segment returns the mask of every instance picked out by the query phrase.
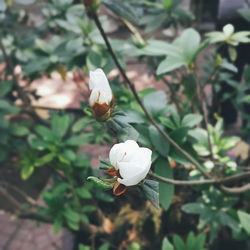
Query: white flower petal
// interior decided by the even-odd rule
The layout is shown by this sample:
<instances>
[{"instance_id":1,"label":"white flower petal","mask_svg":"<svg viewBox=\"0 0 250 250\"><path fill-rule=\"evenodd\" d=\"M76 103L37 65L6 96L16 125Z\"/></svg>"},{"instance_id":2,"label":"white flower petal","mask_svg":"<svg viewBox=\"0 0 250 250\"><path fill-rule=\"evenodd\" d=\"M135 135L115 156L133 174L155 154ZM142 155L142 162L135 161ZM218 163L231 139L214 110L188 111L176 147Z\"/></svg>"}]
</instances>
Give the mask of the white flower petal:
<instances>
[{"instance_id":1,"label":"white flower petal","mask_svg":"<svg viewBox=\"0 0 250 250\"><path fill-rule=\"evenodd\" d=\"M114 145L111 149L109 154L109 158L112 166L119 170L119 172L122 178L118 178L119 182L127 186L131 186L137 184L145 178L150 168L151 164L151 159L152 151L147 148L140 148L136 142L132 140L128 140L123 143L119 143Z\"/></svg>"},{"instance_id":2,"label":"white flower petal","mask_svg":"<svg viewBox=\"0 0 250 250\"><path fill-rule=\"evenodd\" d=\"M109 153L109 158L110 162L113 167L117 168L117 153L120 147L120 142L119 144L115 144L111 149Z\"/></svg>"},{"instance_id":3,"label":"white flower petal","mask_svg":"<svg viewBox=\"0 0 250 250\"><path fill-rule=\"evenodd\" d=\"M122 178L118 178L117 181L127 186L131 186L136 185L140 182L146 177L147 173L146 174L143 172L139 172L135 174L134 172L133 176L126 178L120 179Z\"/></svg>"},{"instance_id":4,"label":"white flower petal","mask_svg":"<svg viewBox=\"0 0 250 250\"><path fill-rule=\"evenodd\" d=\"M107 97L104 98L106 103L110 103L112 99L112 91L109 84L108 80L105 74L102 69L97 69L94 71L90 71L89 88L92 90L96 89L100 91L101 93L105 93L105 96Z\"/></svg>"},{"instance_id":5,"label":"white flower petal","mask_svg":"<svg viewBox=\"0 0 250 250\"><path fill-rule=\"evenodd\" d=\"M89 99L89 103L91 107L92 106L98 101L100 94L99 90L95 89L94 88L91 92Z\"/></svg>"}]
</instances>

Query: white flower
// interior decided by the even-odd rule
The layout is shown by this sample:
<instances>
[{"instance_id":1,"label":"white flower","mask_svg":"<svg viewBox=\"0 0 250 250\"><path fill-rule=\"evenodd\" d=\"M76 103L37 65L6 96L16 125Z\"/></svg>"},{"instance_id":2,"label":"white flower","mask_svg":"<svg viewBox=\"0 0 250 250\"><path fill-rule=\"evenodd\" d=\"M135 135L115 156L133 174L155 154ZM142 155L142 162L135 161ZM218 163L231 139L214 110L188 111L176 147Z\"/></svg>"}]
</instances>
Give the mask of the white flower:
<instances>
[{"instance_id":1,"label":"white flower","mask_svg":"<svg viewBox=\"0 0 250 250\"><path fill-rule=\"evenodd\" d=\"M102 69L97 69L94 71L90 71L89 87L91 91L91 96L90 94L89 102L91 107L94 106L95 103L101 104L105 103L109 105L111 103L113 96L110 86L105 74Z\"/></svg>"},{"instance_id":2,"label":"white flower","mask_svg":"<svg viewBox=\"0 0 250 250\"><path fill-rule=\"evenodd\" d=\"M145 178L149 171L151 164L151 158L152 152L149 148L139 147L135 141L131 140L128 140L123 143L119 143L114 145L111 149L109 154L109 158L112 166L117 170L118 170L121 177L117 179L118 182L127 186L132 186L137 184Z\"/></svg>"}]
</instances>

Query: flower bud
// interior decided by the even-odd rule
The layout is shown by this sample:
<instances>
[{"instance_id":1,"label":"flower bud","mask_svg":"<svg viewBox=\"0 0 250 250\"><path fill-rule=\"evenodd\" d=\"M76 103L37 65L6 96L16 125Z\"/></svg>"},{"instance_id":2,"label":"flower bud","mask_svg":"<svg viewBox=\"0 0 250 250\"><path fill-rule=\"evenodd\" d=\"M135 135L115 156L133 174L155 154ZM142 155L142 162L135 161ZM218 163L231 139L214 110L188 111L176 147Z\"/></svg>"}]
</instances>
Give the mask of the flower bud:
<instances>
[{"instance_id":1,"label":"flower bud","mask_svg":"<svg viewBox=\"0 0 250 250\"><path fill-rule=\"evenodd\" d=\"M99 0L83 0L83 2L88 12L97 12L98 8L99 8L100 4L101 1Z\"/></svg>"},{"instance_id":2,"label":"flower bud","mask_svg":"<svg viewBox=\"0 0 250 250\"><path fill-rule=\"evenodd\" d=\"M114 99L111 88L110 89L109 83L102 69L97 69L94 71L90 71L89 87L91 91L90 97L89 99L89 103L97 119L101 121L105 121L106 120L110 117L111 113L111 108L113 104Z\"/></svg>"}]
</instances>

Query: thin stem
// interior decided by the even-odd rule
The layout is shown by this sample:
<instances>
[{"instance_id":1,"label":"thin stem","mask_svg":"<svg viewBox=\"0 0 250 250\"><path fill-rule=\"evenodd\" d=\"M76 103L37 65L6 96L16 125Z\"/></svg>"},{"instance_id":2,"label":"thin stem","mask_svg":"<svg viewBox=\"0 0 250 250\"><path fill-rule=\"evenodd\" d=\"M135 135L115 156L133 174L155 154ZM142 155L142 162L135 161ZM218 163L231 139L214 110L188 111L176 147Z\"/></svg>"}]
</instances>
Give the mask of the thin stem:
<instances>
[{"instance_id":1,"label":"thin stem","mask_svg":"<svg viewBox=\"0 0 250 250\"><path fill-rule=\"evenodd\" d=\"M194 74L196 81L197 86L197 90L198 98L201 104L202 111L205 123L206 130L207 130L208 142L209 150L211 155L212 161L214 158L212 145L211 136L209 129L208 112L206 104L206 97L204 93L200 82L196 76Z\"/></svg>"},{"instance_id":2,"label":"thin stem","mask_svg":"<svg viewBox=\"0 0 250 250\"><path fill-rule=\"evenodd\" d=\"M98 17L96 13L92 12L91 15L96 24L96 25L100 32L104 40L108 50L122 76L128 85L128 86L132 92L136 100L141 107L144 113L147 118L170 144L171 144L189 160L200 171L206 178L210 178L210 174L206 172L197 160L196 160L187 152L178 145L156 122L151 115L147 110L138 95L134 85L129 79L126 74L118 60L105 33Z\"/></svg>"},{"instance_id":3,"label":"thin stem","mask_svg":"<svg viewBox=\"0 0 250 250\"><path fill-rule=\"evenodd\" d=\"M150 171L149 176L155 179L169 184L180 185L186 185L188 186L193 185L197 185L216 184L220 184L231 183L237 181L241 179L248 178L250 177L250 172L247 172L230 176L224 178L218 179L199 180L176 180L168 178L163 177L156 174ZM230 191L230 189L235 189L233 188L228 188L224 187L225 190Z\"/></svg>"}]
</instances>

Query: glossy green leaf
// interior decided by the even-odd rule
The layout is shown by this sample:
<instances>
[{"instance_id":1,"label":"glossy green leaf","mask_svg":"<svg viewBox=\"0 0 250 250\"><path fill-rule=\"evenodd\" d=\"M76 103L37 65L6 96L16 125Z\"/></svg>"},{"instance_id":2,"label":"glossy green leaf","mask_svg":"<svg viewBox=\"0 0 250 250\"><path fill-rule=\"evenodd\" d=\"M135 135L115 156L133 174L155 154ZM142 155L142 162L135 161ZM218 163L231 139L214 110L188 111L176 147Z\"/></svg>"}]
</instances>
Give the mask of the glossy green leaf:
<instances>
[{"instance_id":1,"label":"glossy green leaf","mask_svg":"<svg viewBox=\"0 0 250 250\"><path fill-rule=\"evenodd\" d=\"M145 180L141 186L147 199L150 200L155 207L159 208L159 183L157 181L151 180Z\"/></svg>"},{"instance_id":2,"label":"glossy green leaf","mask_svg":"<svg viewBox=\"0 0 250 250\"><path fill-rule=\"evenodd\" d=\"M159 195L160 203L166 211L168 209L171 204L174 194L174 187L172 184L168 184L163 182L159 182ZM155 163L154 165L155 167L155 171L158 175L169 178L173 178L173 171L170 167L168 160L167 160L164 158L160 157Z\"/></svg>"},{"instance_id":3,"label":"glossy green leaf","mask_svg":"<svg viewBox=\"0 0 250 250\"><path fill-rule=\"evenodd\" d=\"M185 61L182 59L184 58L178 57L169 56L161 62L157 68L157 72L156 70L157 75L159 75L167 73L177 69L185 65Z\"/></svg>"},{"instance_id":4,"label":"glossy green leaf","mask_svg":"<svg viewBox=\"0 0 250 250\"><path fill-rule=\"evenodd\" d=\"M183 125L181 126L188 127L193 127L201 122L203 118L200 114L189 114L185 116L184 117L181 123Z\"/></svg>"},{"instance_id":5,"label":"glossy green leaf","mask_svg":"<svg viewBox=\"0 0 250 250\"><path fill-rule=\"evenodd\" d=\"M55 115L52 116L51 122L53 134L58 138L61 139L66 133L69 127L70 123L70 119L69 115L64 115L60 116L55 114Z\"/></svg>"},{"instance_id":6,"label":"glossy green leaf","mask_svg":"<svg viewBox=\"0 0 250 250\"><path fill-rule=\"evenodd\" d=\"M167 238L166 237L163 239L162 246L161 250L174 250L174 247L173 246Z\"/></svg>"},{"instance_id":7,"label":"glossy green leaf","mask_svg":"<svg viewBox=\"0 0 250 250\"><path fill-rule=\"evenodd\" d=\"M169 143L160 133L153 125L150 125L149 130L149 136L151 141L153 145L159 154L160 153L163 157L167 157L169 152Z\"/></svg>"},{"instance_id":8,"label":"glossy green leaf","mask_svg":"<svg viewBox=\"0 0 250 250\"><path fill-rule=\"evenodd\" d=\"M243 211L240 211L240 209L237 213L242 227L243 227L246 232L250 235L250 214Z\"/></svg>"}]
</instances>

